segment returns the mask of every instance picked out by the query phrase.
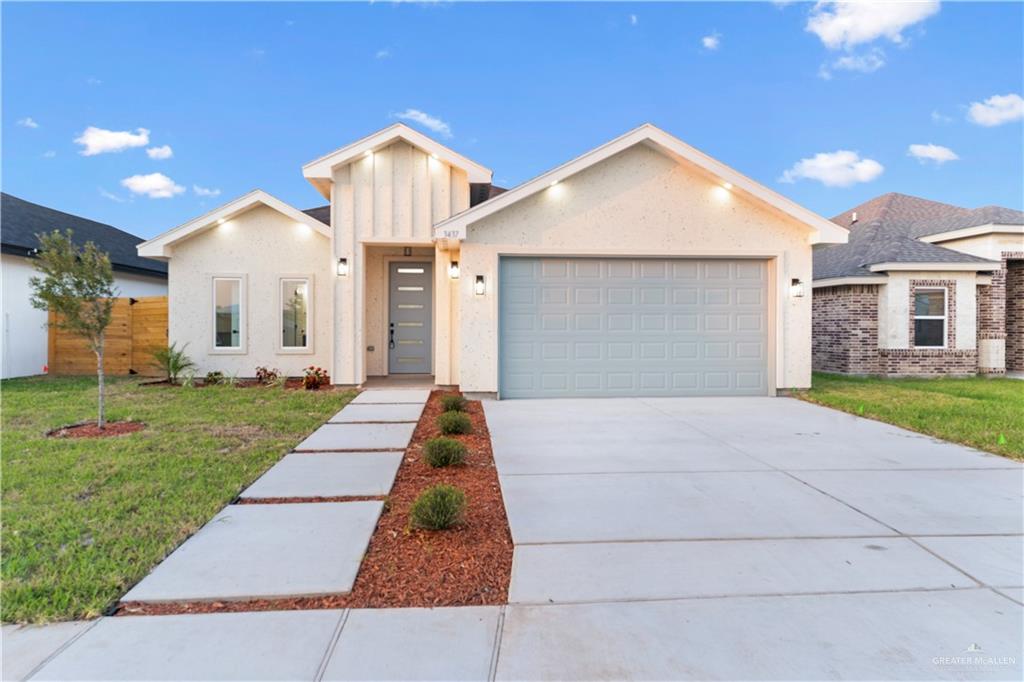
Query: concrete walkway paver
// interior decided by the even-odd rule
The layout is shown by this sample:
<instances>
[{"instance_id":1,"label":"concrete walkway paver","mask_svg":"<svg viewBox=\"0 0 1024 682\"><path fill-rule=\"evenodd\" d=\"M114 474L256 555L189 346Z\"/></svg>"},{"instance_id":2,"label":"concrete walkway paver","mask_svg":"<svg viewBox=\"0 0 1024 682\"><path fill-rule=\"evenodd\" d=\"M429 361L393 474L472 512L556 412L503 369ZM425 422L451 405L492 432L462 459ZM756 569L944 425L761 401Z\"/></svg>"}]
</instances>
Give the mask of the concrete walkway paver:
<instances>
[{"instance_id":1,"label":"concrete walkway paver","mask_svg":"<svg viewBox=\"0 0 1024 682\"><path fill-rule=\"evenodd\" d=\"M1021 679L1021 610L1005 599L983 588L951 591L718 599L551 606L509 606L506 611L497 666L497 680L672 680L971 679ZM941 657L963 656L972 643L982 646L986 656L1012 658L1014 662L972 668L942 662Z\"/></svg>"},{"instance_id":2,"label":"concrete walkway paver","mask_svg":"<svg viewBox=\"0 0 1024 682\"><path fill-rule=\"evenodd\" d=\"M426 404L430 394L430 389L369 389L362 392L349 403L357 405L364 404Z\"/></svg>"},{"instance_id":3,"label":"concrete walkway paver","mask_svg":"<svg viewBox=\"0 0 1024 682\"><path fill-rule=\"evenodd\" d=\"M124 601L167 601L268 598L348 593L352 587L361 561L382 508L381 501L362 502L234 505L225 509L170 555L124 597Z\"/></svg>"},{"instance_id":4,"label":"concrete walkway paver","mask_svg":"<svg viewBox=\"0 0 1024 682\"><path fill-rule=\"evenodd\" d=\"M728 473L623 474L502 476L500 480L514 543L536 543L776 537L874 536L892 535L892 531L779 472Z\"/></svg>"},{"instance_id":5,"label":"concrete walkway paver","mask_svg":"<svg viewBox=\"0 0 1024 682\"><path fill-rule=\"evenodd\" d=\"M349 611L338 641L324 671L323 680L477 680L484 681L488 679L500 614L500 607L457 607L428 609L366 609Z\"/></svg>"},{"instance_id":6,"label":"concrete walkway paver","mask_svg":"<svg viewBox=\"0 0 1024 682\"><path fill-rule=\"evenodd\" d=\"M294 451L315 451L404 450L410 441L415 429L416 423L354 424L337 424L329 423L320 427L297 446Z\"/></svg>"},{"instance_id":7,"label":"concrete walkway paver","mask_svg":"<svg viewBox=\"0 0 1024 682\"><path fill-rule=\"evenodd\" d=\"M330 419L328 423L377 422L418 422L425 404L419 403L401 404L349 404Z\"/></svg>"},{"instance_id":8,"label":"concrete walkway paver","mask_svg":"<svg viewBox=\"0 0 1024 682\"><path fill-rule=\"evenodd\" d=\"M337 610L314 611L284 611L158 616L140 616L105 618L42 668L32 680L314 680L344 612Z\"/></svg>"},{"instance_id":9,"label":"concrete walkway paver","mask_svg":"<svg viewBox=\"0 0 1024 682\"><path fill-rule=\"evenodd\" d=\"M286 456L241 494L242 499L305 497L374 496L386 495L390 490L403 456L402 452L345 452L341 453L293 453Z\"/></svg>"},{"instance_id":10,"label":"concrete walkway paver","mask_svg":"<svg viewBox=\"0 0 1024 682\"><path fill-rule=\"evenodd\" d=\"M14 682L23 680L38 667L70 642L94 625L95 621L73 621L44 625L2 625L2 679L6 682Z\"/></svg>"},{"instance_id":11,"label":"concrete walkway paver","mask_svg":"<svg viewBox=\"0 0 1024 682\"><path fill-rule=\"evenodd\" d=\"M508 601L540 604L597 601L670 599L696 597L955 588L976 587L977 583L906 538L886 538L605 543L534 545L516 546Z\"/></svg>"}]
</instances>

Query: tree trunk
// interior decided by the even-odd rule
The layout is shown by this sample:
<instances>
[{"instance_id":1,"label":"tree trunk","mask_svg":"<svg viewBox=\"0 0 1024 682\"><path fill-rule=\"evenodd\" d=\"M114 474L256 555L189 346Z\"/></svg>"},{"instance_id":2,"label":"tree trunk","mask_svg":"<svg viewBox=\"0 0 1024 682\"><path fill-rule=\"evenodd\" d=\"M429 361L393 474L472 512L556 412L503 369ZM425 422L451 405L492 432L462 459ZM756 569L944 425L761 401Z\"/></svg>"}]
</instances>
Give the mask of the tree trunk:
<instances>
[{"instance_id":1,"label":"tree trunk","mask_svg":"<svg viewBox=\"0 0 1024 682\"><path fill-rule=\"evenodd\" d=\"M106 422L105 415L105 379L103 362L104 360L104 337L102 334L96 347L97 363L98 387L98 417L97 424L99 429L105 429Z\"/></svg>"}]
</instances>

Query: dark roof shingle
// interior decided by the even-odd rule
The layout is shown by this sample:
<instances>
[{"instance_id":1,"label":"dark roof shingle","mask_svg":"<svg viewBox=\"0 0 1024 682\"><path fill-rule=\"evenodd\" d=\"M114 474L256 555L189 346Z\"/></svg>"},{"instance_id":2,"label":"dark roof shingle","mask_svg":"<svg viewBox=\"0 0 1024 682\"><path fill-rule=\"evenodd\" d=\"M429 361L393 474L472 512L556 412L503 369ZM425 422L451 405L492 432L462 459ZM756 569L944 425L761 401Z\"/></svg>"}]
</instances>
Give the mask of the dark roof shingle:
<instances>
[{"instance_id":1,"label":"dark roof shingle","mask_svg":"<svg viewBox=\"0 0 1024 682\"><path fill-rule=\"evenodd\" d=\"M115 227L32 203L3 192L0 196L0 240L3 252L23 256L30 256L39 245L36 234L71 229L75 243L81 245L89 240L108 253L114 270L163 278L167 278L167 265L163 262L139 256L135 248L143 239Z\"/></svg>"},{"instance_id":2,"label":"dark roof shingle","mask_svg":"<svg viewBox=\"0 0 1024 682\"><path fill-rule=\"evenodd\" d=\"M815 246L812 269L816 280L856 276L873 276L869 266L889 262L916 263L987 263L987 259L920 241L920 237L968 227L990 224L1024 224L1024 212L999 207L986 207L973 210L898 193L889 193L870 200L833 218L834 222L850 230L849 243Z\"/></svg>"}]
</instances>

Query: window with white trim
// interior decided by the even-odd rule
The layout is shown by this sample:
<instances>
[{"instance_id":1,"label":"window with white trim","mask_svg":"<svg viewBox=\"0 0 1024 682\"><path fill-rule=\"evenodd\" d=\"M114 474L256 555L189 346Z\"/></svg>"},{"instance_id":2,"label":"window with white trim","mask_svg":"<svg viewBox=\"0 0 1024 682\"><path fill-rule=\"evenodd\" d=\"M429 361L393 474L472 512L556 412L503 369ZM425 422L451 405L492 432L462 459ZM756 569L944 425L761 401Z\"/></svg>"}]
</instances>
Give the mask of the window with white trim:
<instances>
[{"instance_id":1,"label":"window with white trim","mask_svg":"<svg viewBox=\"0 0 1024 682\"><path fill-rule=\"evenodd\" d=\"M947 326L947 289L916 289L914 293L914 346L922 348L941 348L946 346Z\"/></svg>"},{"instance_id":2,"label":"window with white trim","mask_svg":"<svg viewBox=\"0 0 1024 682\"><path fill-rule=\"evenodd\" d=\"M213 277L213 286L214 348L226 350L241 350L243 346L243 327L245 314L243 296L242 278L236 277Z\"/></svg>"},{"instance_id":3,"label":"window with white trim","mask_svg":"<svg viewBox=\"0 0 1024 682\"><path fill-rule=\"evenodd\" d=\"M280 283L281 329L281 348L285 350L304 350L309 348L311 319L310 312L310 302L311 286L308 278L283 278Z\"/></svg>"}]
</instances>

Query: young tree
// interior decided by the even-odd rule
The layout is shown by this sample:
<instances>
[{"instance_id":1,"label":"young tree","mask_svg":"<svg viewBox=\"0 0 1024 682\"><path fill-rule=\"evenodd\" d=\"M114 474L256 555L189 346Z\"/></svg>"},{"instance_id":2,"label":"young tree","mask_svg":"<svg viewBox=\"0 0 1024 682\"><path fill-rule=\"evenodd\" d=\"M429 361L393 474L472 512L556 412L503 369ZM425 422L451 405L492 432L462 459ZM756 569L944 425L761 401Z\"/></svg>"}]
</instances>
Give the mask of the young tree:
<instances>
[{"instance_id":1,"label":"young tree","mask_svg":"<svg viewBox=\"0 0 1024 682\"><path fill-rule=\"evenodd\" d=\"M83 338L97 358L98 394L98 428L105 429L105 382L103 365L106 329L111 322L115 296L114 278L109 256L90 241L80 249L72 242L72 233L69 229L64 233L55 230L51 233L37 235L40 245L35 266L41 276L29 279L32 292L31 304L36 308L54 312L55 325Z\"/></svg>"}]
</instances>

